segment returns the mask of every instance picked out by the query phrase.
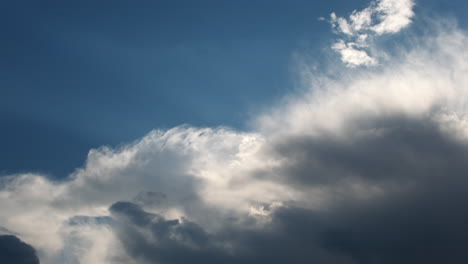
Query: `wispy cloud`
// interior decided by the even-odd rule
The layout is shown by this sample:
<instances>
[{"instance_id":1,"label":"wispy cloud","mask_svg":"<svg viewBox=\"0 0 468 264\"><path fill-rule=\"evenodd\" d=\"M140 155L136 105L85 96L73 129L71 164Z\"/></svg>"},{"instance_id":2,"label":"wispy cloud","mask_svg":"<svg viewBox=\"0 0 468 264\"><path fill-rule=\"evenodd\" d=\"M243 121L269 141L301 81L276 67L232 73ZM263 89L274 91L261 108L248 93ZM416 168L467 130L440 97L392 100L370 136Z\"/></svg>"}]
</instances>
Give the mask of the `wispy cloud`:
<instances>
[{"instance_id":1,"label":"wispy cloud","mask_svg":"<svg viewBox=\"0 0 468 264\"><path fill-rule=\"evenodd\" d=\"M396 33L400 31L411 23L411 19L414 15L413 8L414 4L412 0L380 0L372 2L367 8L359 11L355 9L348 18L338 17L334 12L330 16L330 22L335 32L343 36L343 38L339 39L336 43L332 45L333 50L337 51L340 55L342 60L347 66L352 67L363 65L369 66L377 64L377 59L372 56L369 47L372 42L372 38L379 35Z\"/></svg>"}]
</instances>

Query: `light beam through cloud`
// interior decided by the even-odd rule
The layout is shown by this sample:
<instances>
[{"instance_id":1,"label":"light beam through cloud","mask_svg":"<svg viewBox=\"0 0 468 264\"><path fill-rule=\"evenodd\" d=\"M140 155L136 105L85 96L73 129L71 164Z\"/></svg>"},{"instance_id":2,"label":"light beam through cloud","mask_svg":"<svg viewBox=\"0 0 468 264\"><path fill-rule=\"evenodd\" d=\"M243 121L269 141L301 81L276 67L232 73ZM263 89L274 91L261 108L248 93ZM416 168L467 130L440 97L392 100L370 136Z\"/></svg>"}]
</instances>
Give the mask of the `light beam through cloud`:
<instances>
[{"instance_id":1,"label":"light beam through cloud","mask_svg":"<svg viewBox=\"0 0 468 264\"><path fill-rule=\"evenodd\" d=\"M440 26L433 34L419 37L418 44L396 54L377 71L336 68L340 70L339 78L328 78L319 72L313 72L306 92L256 117L252 131L238 131L228 128L200 128L181 126L166 130L155 130L135 142L116 148L103 147L91 150L84 165L63 181L52 181L42 175L24 173L0 178L0 229L16 234L35 248L42 263L301 263L308 262L345 264L364 263L458 263L467 258L468 184L468 89L468 34L453 24L433 22ZM354 11L348 20L332 15L332 23L337 31L354 38L360 38L363 33L379 35L397 32L411 23L413 2L381 0L360 11ZM354 46L343 40L344 48L336 48L341 52L355 53ZM347 63L364 61L366 56L348 55Z\"/></svg>"}]
</instances>

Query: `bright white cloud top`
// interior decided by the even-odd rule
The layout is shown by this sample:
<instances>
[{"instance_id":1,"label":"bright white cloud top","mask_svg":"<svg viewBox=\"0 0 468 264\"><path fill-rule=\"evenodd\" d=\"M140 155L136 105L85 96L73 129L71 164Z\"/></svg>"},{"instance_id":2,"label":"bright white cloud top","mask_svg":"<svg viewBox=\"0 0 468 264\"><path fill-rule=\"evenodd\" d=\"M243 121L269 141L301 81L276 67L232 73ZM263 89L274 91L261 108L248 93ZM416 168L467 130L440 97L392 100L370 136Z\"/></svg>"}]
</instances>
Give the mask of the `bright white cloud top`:
<instances>
[{"instance_id":1,"label":"bright white cloud top","mask_svg":"<svg viewBox=\"0 0 468 264\"><path fill-rule=\"evenodd\" d=\"M250 263L256 261L283 261L297 253L307 260L323 263L363 263L362 255L353 256L353 248L341 237L357 229L360 239L353 242L363 255L370 254L377 260L416 263L410 261L441 261L436 257L418 252L426 243L448 243L459 230L457 225L468 218L448 206L468 199L464 187L468 186L467 167L463 154L468 153L468 49L468 34L452 25L446 25L432 35L420 38L418 46L398 54L378 72L356 71L342 71L340 79L331 79L312 71L307 92L258 117L254 131L243 132L225 128L197 128L183 126L164 131L156 130L136 142L114 149L104 147L90 151L85 165L63 182L53 182L40 175L22 174L1 178L0 203L0 224L36 248L43 263L181 263L188 260L229 263ZM343 40L334 46L348 65L371 65L377 62L360 49L368 43L364 34L386 34L398 32L411 22L413 1L382 0L361 11L354 11L348 20L331 15L336 30L356 39L356 44ZM409 250L399 260L383 249L377 253L369 245L387 245L394 249L404 240ZM444 235L427 233L422 237L413 224L420 225L423 219L429 231L434 227L444 231ZM310 239L304 252L300 250L305 238ZM455 227L447 225L448 219L457 219ZM398 228L386 223L394 221ZM442 246L438 253L447 253ZM337 255L334 246L341 250Z\"/></svg>"},{"instance_id":2,"label":"bright white cloud top","mask_svg":"<svg viewBox=\"0 0 468 264\"><path fill-rule=\"evenodd\" d=\"M379 0L373 2L366 8L360 11L354 10L348 18L338 17L334 12L330 16L330 22L335 32L344 36L343 39L338 40L332 47L335 51L339 53L343 62L350 67L354 67L362 65L369 66L376 65L378 60L369 54L373 36L398 33L412 22L411 18L414 16L413 7L415 3L411 0Z\"/></svg>"}]
</instances>

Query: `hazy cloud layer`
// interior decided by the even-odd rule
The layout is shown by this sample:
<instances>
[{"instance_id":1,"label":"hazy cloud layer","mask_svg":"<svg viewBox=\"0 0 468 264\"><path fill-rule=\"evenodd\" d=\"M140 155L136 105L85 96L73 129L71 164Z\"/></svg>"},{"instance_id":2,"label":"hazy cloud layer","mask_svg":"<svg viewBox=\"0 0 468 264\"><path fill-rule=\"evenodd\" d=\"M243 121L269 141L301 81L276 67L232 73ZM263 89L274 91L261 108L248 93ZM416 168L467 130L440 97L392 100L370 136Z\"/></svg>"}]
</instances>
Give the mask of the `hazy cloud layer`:
<instances>
[{"instance_id":1,"label":"hazy cloud layer","mask_svg":"<svg viewBox=\"0 0 468 264\"><path fill-rule=\"evenodd\" d=\"M116 149L104 148L90 150L86 164L65 181L55 182L37 174L19 174L0 178L0 222L5 234L15 234L36 248L42 263L260 263L429 263L461 263L467 258L468 232L467 223L468 151L467 85L468 81L468 35L455 26L446 23L432 34L421 37L403 52L397 54L377 71L348 69L332 79L316 72L308 72L307 91L297 97L291 97L254 120L255 127L250 133L225 128L198 128L183 126L164 131L156 130L139 140ZM344 34L355 36L363 29L378 34L394 33L410 23L412 1L377 1L364 11L354 11L348 27L338 26ZM378 15L378 24L372 21Z\"/></svg>"}]
</instances>

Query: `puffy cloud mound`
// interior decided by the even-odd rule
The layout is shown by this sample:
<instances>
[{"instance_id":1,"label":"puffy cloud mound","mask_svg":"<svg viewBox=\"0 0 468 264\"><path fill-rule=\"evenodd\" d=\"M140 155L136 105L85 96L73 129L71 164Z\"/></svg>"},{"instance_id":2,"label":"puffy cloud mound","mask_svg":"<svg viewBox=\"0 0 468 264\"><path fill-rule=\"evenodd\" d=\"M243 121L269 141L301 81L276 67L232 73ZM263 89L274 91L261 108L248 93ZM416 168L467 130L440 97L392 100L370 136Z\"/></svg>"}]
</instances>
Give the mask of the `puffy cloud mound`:
<instances>
[{"instance_id":1,"label":"puffy cloud mound","mask_svg":"<svg viewBox=\"0 0 468 264\"><path fill-rule=\"evenodd\" d=\"M308 89L298 97L291 97L255 119L255 128L249 132L237 131L227 128L198 128L183 126L164 131L156 130L137 141L115 149L104 147L90 151L85 165L63 181L55 182L37 174L19 174L0 178L0 201L2 230L10 230L35 247L43 263L271 263L333 263L344 264L367 263L461 263L468 258L467 246L468 164L465 159L468 155L468 34L454 26L446 25L435 33L422 37L410 47L376 70L342 69L335 79L316 72L306 72ZM383 33L402 26L388 19L387 31L373 25L372 30ZM386 8L397 1L380 1L378 5ZM361 27L368 24L364 18L355 18ZM406 11L397 21L410 17Z\"/></svg>"}]
</instances>

